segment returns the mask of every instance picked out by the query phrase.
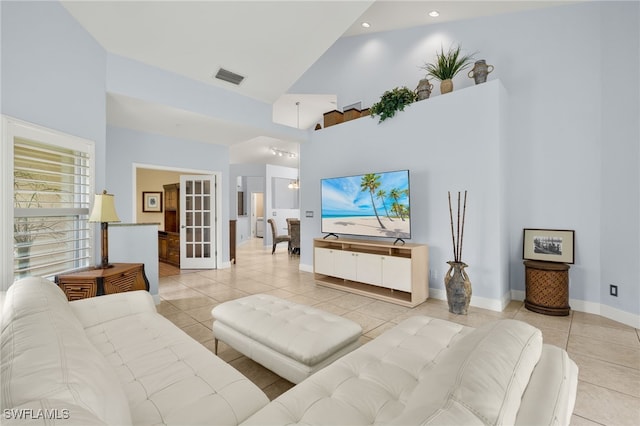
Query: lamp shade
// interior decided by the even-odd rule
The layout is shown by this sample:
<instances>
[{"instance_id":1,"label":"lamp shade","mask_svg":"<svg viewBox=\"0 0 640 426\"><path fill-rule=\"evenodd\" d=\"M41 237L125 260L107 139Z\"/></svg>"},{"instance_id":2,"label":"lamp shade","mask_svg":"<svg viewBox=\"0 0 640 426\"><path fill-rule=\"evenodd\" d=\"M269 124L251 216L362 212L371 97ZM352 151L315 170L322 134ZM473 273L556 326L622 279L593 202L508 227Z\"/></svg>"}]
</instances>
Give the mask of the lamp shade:
<instances>
[{"instance_id":1,"label":"lamp shade","mask_svg":"<svg viewBox=\"0 0 640 426\"><path fill-rule=\"evenodd\" d=\"M121 222L115 210L114 195L112 194L107 194L105 189L102 194L96 194L95 196L93 209L89 218L89 222L102 222L100 223L108 222Z\"/></svg>"}]
</instances>

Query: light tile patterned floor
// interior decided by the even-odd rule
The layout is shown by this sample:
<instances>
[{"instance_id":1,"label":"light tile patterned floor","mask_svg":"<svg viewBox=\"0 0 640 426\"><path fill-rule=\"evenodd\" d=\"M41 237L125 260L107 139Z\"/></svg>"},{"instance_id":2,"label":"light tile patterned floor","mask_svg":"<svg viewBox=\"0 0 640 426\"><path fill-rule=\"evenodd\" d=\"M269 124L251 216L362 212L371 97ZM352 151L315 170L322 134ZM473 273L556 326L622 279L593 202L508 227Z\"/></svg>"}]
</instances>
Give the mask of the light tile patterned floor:
<instances>
[{"instance_id":1,"label":"light tile patterned floor","mask_svg":"<svg viewBox=\"0 0 640 426\"><path fill-rule=\"evenodd\" d=\"M502 313L471 307L467 317L450 314L446 302L432 299L412 309L320 286L314 282L312 274L299 271L299 258L289 256L284 245L271 256L271 249L263 247L261 238L238 247L237 264L228 269L204 271L178 271L165 264L161 269L162 274L176 274L161 277L158 311L213 352L210 311L217 304L253 293L266 293L297 302L310 305L351 319L361 324L364 331L362 343L372 339L404 319L417 314L446 319L466 325L477 326L498 318L514 318L531 324L542 331L544 341L565 348L580 368L577 399L572 420L572 425L640 425L640 337L639 330L596 315L573 311L568 317L554 317L537 314L526 310L521 302L511 302ZM289 389L292 384L221 343L218 355L232 365L259 386L272 399Z\"/></svg>"}]
</instances>

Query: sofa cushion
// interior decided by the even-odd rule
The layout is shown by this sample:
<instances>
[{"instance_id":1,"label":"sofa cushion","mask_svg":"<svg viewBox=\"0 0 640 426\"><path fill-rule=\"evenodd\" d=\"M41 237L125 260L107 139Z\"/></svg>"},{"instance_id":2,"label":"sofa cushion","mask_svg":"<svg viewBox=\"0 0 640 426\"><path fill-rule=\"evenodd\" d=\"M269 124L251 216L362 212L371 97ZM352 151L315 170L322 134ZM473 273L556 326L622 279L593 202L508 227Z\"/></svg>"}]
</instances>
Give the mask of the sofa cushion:
<instances>
[{"instance_id":1,"label":"sofa cushion","mask_svg":"<svg viewBox=\"0 0 640 426\"><path fill-rule=\"evenodd\" d=\"M53 283L43 278L31 277L16 281L7 292L2 316L1 353L2 396L1 409L8 409L41 400L52 399L59 400L87 411L104 423L123 425L131 424L129 407L122 388L105 359L88 340L80 323L71 309L64 293Z\"/></svg>"},{"instance_id":2,"label":"sofa cushion","mask_svg":"<svg viewBox=\"0 0 640 426\"><path fill-rule=\"evenodd\" d=\"M393 420L393 424L514 424L523 394L542 352L542 336L539 330L523 322L512 320L500 320L486 324L458 341L421 380L414 390L402 415Z\"/></svg>"},{"instance_id":3,"label":"sofa cushion","mask_svg":"<svg viewBox=\"0 0 640 426\"><path fill-rule=\"evenodd\" d=\"M352 352L346 355L283 394L247 420L246 424L256 425L312 424L359 425L386 424L401 415L415 388L426 375L456 342L474 329L448 321L422 316L416 316L408 319Z\"/></svg>"},{"instance_id":4,"label":"sofa cushion","mask_svg":"<svg viewBox=\"0 0 640 426\"><path fill-rule=\"evenodd\" d=\"M147 292L102 295L98 300L72 304L86 326L85 332L96 348L105 356L123 387L131 408L133 424L237 424L268 403L268 398L257 386L232 367L156 312L153 305L138 299L153 300ZM99 302L100 306L92 308L90 304Z\"/></svg>"},{"instance_id":5,"label":"sofa cushion","mask_svg":"<svg viewBox=\"0 0 640 426\"><path fill-rule=\"evenodd\" d=\"M578 368L574 361L570 359L566 351L556 346L544 344L541 357L533 372L524 394L517 416L515 425L566 425L570 424L576 398L577 388Z\"/></svg>"}]
</instances>

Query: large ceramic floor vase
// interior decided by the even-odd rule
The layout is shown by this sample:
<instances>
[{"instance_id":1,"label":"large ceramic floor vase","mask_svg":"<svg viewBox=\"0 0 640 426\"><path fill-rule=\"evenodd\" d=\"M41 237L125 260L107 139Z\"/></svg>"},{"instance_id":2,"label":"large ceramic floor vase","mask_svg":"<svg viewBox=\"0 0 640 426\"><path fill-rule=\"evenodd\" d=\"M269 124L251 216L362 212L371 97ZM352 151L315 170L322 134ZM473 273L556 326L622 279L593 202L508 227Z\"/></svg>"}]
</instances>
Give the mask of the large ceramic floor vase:
<instances>
[{"instance_id":1,"label":"large ceramic floor vase","mask_svg":"<svg viewBox=\"0 0 640 426\"><path fill-rule=\"evenodd\" d=\"M471 283L465 269L468 265L463 262L448 261L450 267L444 278L445 285L450 313L466 315L468 310L472 292Z\"/></svg>"}]
</instances>

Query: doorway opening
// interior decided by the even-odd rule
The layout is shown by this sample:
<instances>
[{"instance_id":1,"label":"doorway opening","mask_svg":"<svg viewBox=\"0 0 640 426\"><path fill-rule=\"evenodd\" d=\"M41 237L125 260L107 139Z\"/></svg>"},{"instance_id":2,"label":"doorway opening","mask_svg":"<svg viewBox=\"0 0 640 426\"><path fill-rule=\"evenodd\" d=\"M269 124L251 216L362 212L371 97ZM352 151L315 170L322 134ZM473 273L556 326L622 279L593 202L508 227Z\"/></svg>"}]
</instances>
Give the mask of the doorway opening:
<instances>
[{"instance_id":1,"label":"doorway opening","mask_svg":"<svg viewBox=\"0 0 640 426\"><path fill-rule=\"evenodd\" d=\"M160 223L158 235L159 263L160 270L170 271L165 264L168 259L172 260L167 264L174 268L191 269L218 269L224 266L222 258L223 238L221 218L221 191L216 183L220 181L221 172L179 168L138 163L133 165L133 216L136 223ZM187 188L182 184L185 190L173 194L171 200L165 199L161 212L144 212L142 192L160 192L164 199L166 193L165 186L181 187L181 176L190 176L190 180ZM183 254L191 253L198 260L190 259L185 261ZM172 225L167 217L180 217L180 220ZM200 186L204 177L211 184ZM166 230L167 225L173 226L177 229ZM199 192L196 196L192 191L197 187ZM167 207L176 211L166 211Z\"/></svg>"}]
</instances>

